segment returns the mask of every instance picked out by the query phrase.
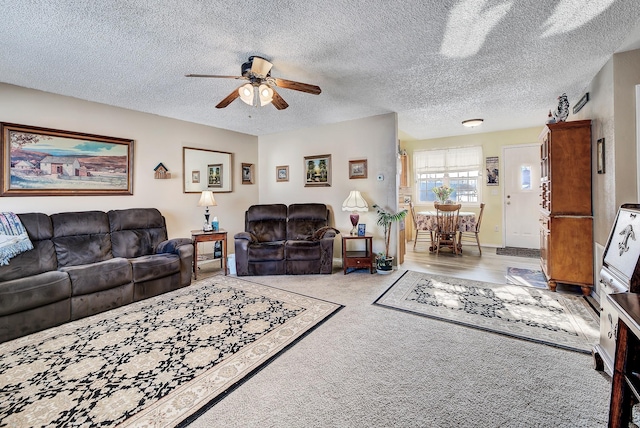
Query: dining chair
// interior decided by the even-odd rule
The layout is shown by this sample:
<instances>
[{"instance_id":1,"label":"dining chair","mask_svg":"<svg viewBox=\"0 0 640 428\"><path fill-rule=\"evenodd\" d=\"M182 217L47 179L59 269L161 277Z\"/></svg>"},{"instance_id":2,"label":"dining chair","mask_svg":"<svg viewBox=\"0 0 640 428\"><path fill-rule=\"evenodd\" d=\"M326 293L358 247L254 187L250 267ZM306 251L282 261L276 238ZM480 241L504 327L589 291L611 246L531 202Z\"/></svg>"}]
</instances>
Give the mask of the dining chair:
<instances>
[{"instance_id":1,"label":"dining chair","mask_svg":"<svg viewBox=\"0 0 640 428\"><path fill-rule=\"evenodd\" d=\"M465 232L460 232L459 242L462 246L464 242L471 243L475 243L477 244L480 255L482 254L481 247L479 240L479 233L485 205L484 203L480 203L480 210L475 227L475 231Z\"/></svg>"},{"instance_id":2,"label":"dining chair","mask_svg":"<svg viewBox=\"0 0 640 428\"><path fill-rule=\"evenodd\" d=\"M462 204L436 204L437 224L435 233L436 239L436 254L439 254L440 247L450 247L454 252L457 255L459 251L458 234L459 230L459 212Z\"/></svg>"},{"instance_id":3,"label":"dining chair","mask_svg":"<svg viewBox=\"0 0 640 428\"><path fill-rule=\"evenodd\" d=\"M433 247L433 231L429 230L420 229L418 226L417 217L413 203L414 202L410 202L409 205L411 216L412 216L414 233L414 241L413 248L415 249L418 241L425 242L428 235L431 247Z\"/></svg>"}]
</instances>

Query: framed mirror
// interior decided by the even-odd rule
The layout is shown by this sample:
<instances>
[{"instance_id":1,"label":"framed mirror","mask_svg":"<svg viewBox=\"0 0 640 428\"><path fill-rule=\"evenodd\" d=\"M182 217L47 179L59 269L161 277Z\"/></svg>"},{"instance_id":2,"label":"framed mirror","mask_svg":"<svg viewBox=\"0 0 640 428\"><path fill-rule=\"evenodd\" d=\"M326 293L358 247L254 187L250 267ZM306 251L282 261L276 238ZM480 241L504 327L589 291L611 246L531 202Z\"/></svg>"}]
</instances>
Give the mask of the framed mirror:
<instances>
[{"instance_id":1,"label":"framed mirror","mask_svg":"<svg viewBox=\"0 0 640 428\"><path fill-rule=\"evenodd\" d=\"M183 147L183 193L199 193L205 190L210 190L215 193L232 192L232 153L187 147Z\"/></svg>"}]
</instances>

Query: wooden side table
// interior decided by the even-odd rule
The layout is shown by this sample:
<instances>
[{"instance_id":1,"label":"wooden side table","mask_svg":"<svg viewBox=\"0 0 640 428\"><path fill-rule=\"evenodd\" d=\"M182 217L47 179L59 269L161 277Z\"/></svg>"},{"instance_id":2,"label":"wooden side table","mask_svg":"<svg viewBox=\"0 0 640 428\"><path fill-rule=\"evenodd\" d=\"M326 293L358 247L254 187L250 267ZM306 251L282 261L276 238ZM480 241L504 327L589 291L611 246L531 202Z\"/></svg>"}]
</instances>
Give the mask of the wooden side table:
<instances>
[{"instance_id":1,"label":"wooden side table","mask_svg":"<svg viewBox=\"0 0 640 428\"><path fill-rule=\"evenodd\" d=\"M364 236L342 235L342 244L343 266L344 274L347 274L347 268L363 269L367 268L370 269L370 273L374 273L374 257L372 247L372 235L368 234ZM365 246L364 250L350 251L347 250L347 243L350 241L364 241Z\"/></svg>"},{"instance_id":2,"label":"wooden side table","mask_svg":"<svg viewBox=\"0 0 640 428\"><path fill-rule=\"evenodd\" d=\"M191 233L194 246L194 258L193 265L194 279L197 279L198 243L203 242L222 241L222 260L221 264L224 269L224 274L228 275L227 264L227 231L220 229L217 231L212 231L192 230Z\"/></svg>"}]
</instances>

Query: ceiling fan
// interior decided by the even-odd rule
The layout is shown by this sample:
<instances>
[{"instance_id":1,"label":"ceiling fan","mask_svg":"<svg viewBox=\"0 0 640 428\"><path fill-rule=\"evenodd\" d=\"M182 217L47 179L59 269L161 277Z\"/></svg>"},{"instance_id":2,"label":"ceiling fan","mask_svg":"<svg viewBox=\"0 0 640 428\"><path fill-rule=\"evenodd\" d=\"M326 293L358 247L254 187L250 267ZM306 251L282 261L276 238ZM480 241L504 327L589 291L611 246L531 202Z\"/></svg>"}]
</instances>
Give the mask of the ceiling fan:
<instances>
[{"instance_id":1,"label":"ceiling fan","mask_svg":"<svg viewBox=\"0 0 640 428\"><path fill-rule=\"evenodd\" d=\"M273 64L262 57L256 56L250 56L248 61L241 65L241 76L210 75L194 74L187 74L186 77L221 78L229 78L249 81L232 92L214 107L219 108L225 108L234 100L239 97L246 103L253 106L262 106L272 103L276 109L281 110L285 109L290 105L276 92L275 87L284 88L317 95L322 92L319 86L278 78L271 77L271 69Z\"/></svg>"}]
</instances>

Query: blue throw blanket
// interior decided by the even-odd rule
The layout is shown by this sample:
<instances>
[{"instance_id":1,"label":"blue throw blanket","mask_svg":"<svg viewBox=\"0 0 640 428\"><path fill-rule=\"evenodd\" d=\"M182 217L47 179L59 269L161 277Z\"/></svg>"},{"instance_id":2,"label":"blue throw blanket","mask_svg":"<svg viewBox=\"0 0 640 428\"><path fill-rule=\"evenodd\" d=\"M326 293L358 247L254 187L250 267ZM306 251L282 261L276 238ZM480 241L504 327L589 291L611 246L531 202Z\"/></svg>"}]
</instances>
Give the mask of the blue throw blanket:
<instances>
[{"instance_id":1,"label":"blue throw blanket","mask_svg":"<svg viewBox=\"0 0 640 428\"><path fill-rule=\"evenodd\" d=\"M34 248L32 243L29 239L28 235L18 216L11 212L0 212L0 266L9 265L9 260L19 254Z\"/></svg>"}]
</instances>

